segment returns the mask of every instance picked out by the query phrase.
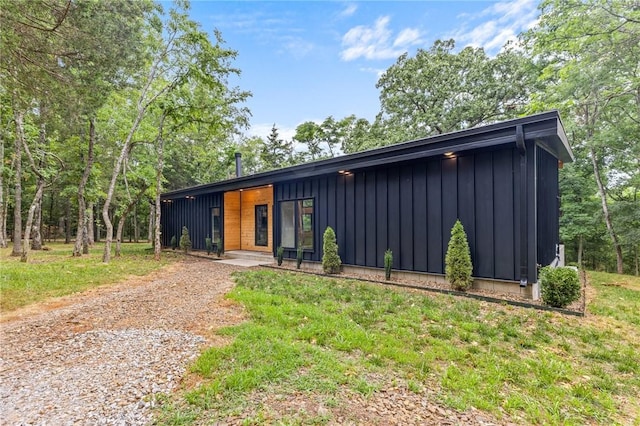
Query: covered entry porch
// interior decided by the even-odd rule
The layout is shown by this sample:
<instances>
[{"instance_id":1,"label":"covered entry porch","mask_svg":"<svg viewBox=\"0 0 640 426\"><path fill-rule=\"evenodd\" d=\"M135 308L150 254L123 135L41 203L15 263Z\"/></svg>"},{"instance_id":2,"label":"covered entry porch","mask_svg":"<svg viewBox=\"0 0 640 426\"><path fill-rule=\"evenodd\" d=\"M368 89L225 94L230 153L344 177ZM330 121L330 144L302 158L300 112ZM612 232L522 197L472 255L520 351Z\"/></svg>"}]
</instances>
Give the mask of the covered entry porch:
<instances>
[{"instance_id":1,"label":"covered entry porch","mask_svg":"<svg viewBox=\"0 0 640 426\"><path fill-rule=\"evenodd\" d=\"M273 253L273 188L271 184L265 186L242 189L234 191L225 192L223 197L224 237L223 242L225 251L240 250L255 251Z\"/></svg>"}]
</instances>

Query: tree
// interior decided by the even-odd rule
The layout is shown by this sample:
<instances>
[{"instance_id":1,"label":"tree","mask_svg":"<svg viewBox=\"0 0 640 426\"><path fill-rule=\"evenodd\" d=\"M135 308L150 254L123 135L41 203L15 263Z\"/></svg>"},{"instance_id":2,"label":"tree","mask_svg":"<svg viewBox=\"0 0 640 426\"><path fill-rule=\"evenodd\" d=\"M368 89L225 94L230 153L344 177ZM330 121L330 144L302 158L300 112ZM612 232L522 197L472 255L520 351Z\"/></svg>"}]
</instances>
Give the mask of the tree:
<instances>
[{"instance_id":1,"label":"tree","mask_svg":"<svg viewBox=\"0 0 640 426\"><path fill-rule=\"evenodd\" d=\"M535 97L532 106L533 110L554 107L560 109L569 120L568 130L573 134L579 148L588 154L601 203L602 214L616 255L616 271L623 274L624 265L622 245L610 207L612 190L621 182L614 176L620 172L616 167L629 162L625 158L638 158L640 151L637 135L640 124L640 82L637 77L640 49L640 9L627 2L612 2L596 0L582 1L546 0L540 6L542 14L539 24L523 37L531 55L538 57L544 68L541 78L547 89ZM639 173L636 161L636 168L625 168L624 173L630 173L632 182ZM620 129L625 129L624 134L620 134Z\"/></svg>"},{"instance_id":2,"label":"tree","mask_svg":"<svg viewBox=\"0 0 640 426\"><path fill-rule=\"evenodd\" d=\"M455 54L455 40L437 40L429 50L419 49L414 58L405 53L381 76L376 86L380 91L381 111L376 121L382 128L388 144L411 139L450 132L515 117L524 110L535 82L536 73L529 60L515 49L506 49L494 58L489 57L482 48L466 47Z\"/></svg>"},{"instance_id":3,"label":"tree","mask_svg":"<svg viewBox=\"0 0 640 426\"><path fill-rule=\"evenodd\" d=\"M279 134L275 124L274 124L262 150L261 155L261 161L264 167L264 170L270 170L291 165L293 154L293 144L284 140L279 138Z\"/></svg>"}]
</instances>

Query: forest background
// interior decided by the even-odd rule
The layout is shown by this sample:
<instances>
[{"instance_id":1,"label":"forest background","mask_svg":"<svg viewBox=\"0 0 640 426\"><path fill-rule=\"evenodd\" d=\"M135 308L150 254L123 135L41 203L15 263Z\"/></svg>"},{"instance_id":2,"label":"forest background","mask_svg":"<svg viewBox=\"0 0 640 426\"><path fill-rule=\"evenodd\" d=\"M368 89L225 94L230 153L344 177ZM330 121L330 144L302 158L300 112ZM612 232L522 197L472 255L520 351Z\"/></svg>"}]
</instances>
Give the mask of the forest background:
<instances>
[{"instance_id":1,"label":"forest background","mask_svg":"<svg viewBox=\"0 0 640 426\"><path fill-rule=\"evenodd\" d=\"M373 121L353 116L299 124L292 140L281 139L276 124L267 138L246 136L250 112L244 104L252 93L230 85L230 78L242 72L232 64L238 52L227 46L220 31L210 35L188 16L189 4L180 0L168 9L151 0L32 0L28 1L0 0L0 247L13 243L12 253L28 262L29 250L41 250L45 241L60 240L74 244L73 256L82 256L95 241L105 241L104 262L120 252L120 242L147 239L154 242L156 257L160 257L160 192L235 177L234 152L241 152L245 175L477 126L552 109L560 111L576 160L560 169L561 209L561 241L565 244L567 260L593 269L640 275L640 2L629 0L544 0L539 7L539 23L492 57L481 48L457 47L454 40L440 40L411 56L404 54L382 74L376 85L380 101L379 112Z\"/></svg>"}]
</instances>

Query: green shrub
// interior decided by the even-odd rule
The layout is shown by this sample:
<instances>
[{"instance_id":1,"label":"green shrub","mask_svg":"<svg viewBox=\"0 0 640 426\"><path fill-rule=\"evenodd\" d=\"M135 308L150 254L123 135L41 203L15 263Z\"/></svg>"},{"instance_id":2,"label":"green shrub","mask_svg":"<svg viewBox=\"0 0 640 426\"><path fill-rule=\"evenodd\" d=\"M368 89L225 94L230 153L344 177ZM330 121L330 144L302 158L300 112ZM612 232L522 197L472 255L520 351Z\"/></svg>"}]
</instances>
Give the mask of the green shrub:
<instances>
[{"instance_id":1,"label":"green shrub","mask_svg":"<svg viewBox=\"0 0 640 426\"><path fill-rule=\"evenodd\" d=\"M465 291L469 289L473 283L472 274L472 265L469 247L467 237L462 223L457 219L452 229L445 260L445 270L446 278L454 289L460 291Z\"/></svg>"},{"instance_id":2,"label":"green shrub","mask_svg":"<svg viewBox=\"0 0 640 426\"><path fill-rule=\"evenodd\" d=\"M296 268L299 270L303 260L303 251L302 247L298 247L297 249L296 264Z\"/></svg>"},{"instance_id":3,"label":"green shrub","mask_svg":"<svg viewBox=\"0 0 640 426\"><path fill-rule=\"evenodd\" d=\"M385 252L384 257L385 279L385 280L389 281L391 277L391 273L393 261L393 255L391 250L387 249Z\"/></svg>"},{"instance_id":4,"label":"green shrub","mask_svg":"<svg viewBox=\"0 0 640 426\"><path fill-rule=\"evenodd\" d=\"M173 235L171 239L170 244L172 249L175 250L177 246L177 239L175 235Z\"/></svg>"},{"instance_id":5,"label":"green shrub","mask_svg":"<svg viewBox=\"0 0 640 426\"><path fill-rule=\"evenodd\" d=\"M282 265L283 261L284 248L281 246L280 245L277 249L277 265L280 266Z\"/></svg>"},{"instance_id":6,"label":"green shrub","mask_svg":"<svg viewBox=\"0 0 640 426\"><path fill-rule=\"evenodd\" d=\"M210 238L205 238L205 245L207 253L207 255L210 255L212 251L213 248L212 243L212 239Z\"/></svg>"},{"instance_id":7,"label":"green shrub","mask_svg":"<svg viewBox=\"0 0 640 426\"><path fill-rule=\"evenodd\" d=\"M191 249L192 245L189 234L189 232L186 226L183 226L182 230L182 234L180 238L180 242L179 244L181 249L186 253Z\"/></svg>"},{"instance_id":8,"label":"green shrub","mask_svg":"<svg viewBox=\"0 0 640 426\"><path fill-rule=\"evenodd\" d=\"M581 286L577 271L570 267L554 267L546 266L540 270L539 277L541 285L541 294L544 303L550 306L563 308L580 298L581 292Z\"/></svg>"},{"instance_id":9,"label":"green shrub","mask_svg":"<svg viewBox=\"0 0 640 426\"><path fill-rule=\"evenodd\" d=\"M322 263L324 272L328 274L335 274L340 272L341 260L338 253L338 246L336 240L336 236L334 231L331 227L327 227L323 236L323 252Z\"/></svg>"},{"instance_id":10,"label":"green shrub","mask_svg":"<svg viewBox=\"0 0 640 426\"><path fill-rule=\"evenodd\" d=\"M217 257L221 257L224 252L223 243L223 241L220 237L218 240L217 238L216 251Z\"/></svg>"}]
</instances>

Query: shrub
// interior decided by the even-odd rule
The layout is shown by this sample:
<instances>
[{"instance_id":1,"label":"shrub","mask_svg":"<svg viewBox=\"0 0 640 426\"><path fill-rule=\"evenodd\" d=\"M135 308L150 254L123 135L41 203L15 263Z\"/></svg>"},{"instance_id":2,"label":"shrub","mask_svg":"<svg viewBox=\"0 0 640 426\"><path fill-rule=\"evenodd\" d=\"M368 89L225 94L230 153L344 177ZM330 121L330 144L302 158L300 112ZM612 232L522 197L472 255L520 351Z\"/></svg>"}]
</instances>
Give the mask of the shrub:
<instances>
[{"instance_id":1,"label":"shrub","mask_svg":"<svg viewBox=\"0 0 640 426\"><path fill-rule=\"evenodd\" d=\"M563 308L575 301L578 300L581 294L581 286L577 271L570 267L554 267L546 266L541 269L539 275L541 286L541 294L544 303L550 306Z\"/></svg>"},{"instance_id":2,"label":"shrub","mask_svg":"<svg viewBox=\"0 0 640 426\"><path fill-rule=\"evenodd\" d=\"M220 238L218 239L217 240L216 249L216 253L217 257L221 257L224 252L223 244L223 240Z\"/></svg>"},{"instance_id":3,"label":"shrub","mask_svg":"<svg viewBox=\"0 0 640 426\"><path fill-rule=\"evenodd\" d=\"M172 249L175 250L177 246L177 239L175 235L173 235L171 239L170 244Z\"/></svg>"},{"instance_id":4,"label":"shrub","mask_svg":"<svg viewBox=\"0 0 640 426\"><path fill-rule=\"evenodd\" d=\"M460 291L465 291L469 289L473 283L472 274L472 265L469 247L467 237L462 223L457 219L452 229L445 260L445 270L446 278L454 289Z\"/></svg>"},{"instance_id":5,"label":"shrub","mask_svg":"<svg viewBox=\"0 0 640 426\"><path fill-rule=\"evenodd\" d=\"M189 232L186 226L183 226L182 230L182 234L180 238L180 244L179 242L180 247L185 253L189 251L191 249L192 245L189 234Z\"/></svg>"},{"instance_id":6,"label":"shrub","mask_svg":"<svg viewBox=\"0 0 640 426\"><path fill-rule=\"evenodd\" d=\"M212 242L211 238L205 238L205 245L207 253L207 255L210 255L211 252L213 247L212 246Z\"/></svg>"},{"instance_id":7,"label":"shrub","mask_svg":"<svg viewBox=\"0 0 640 426\"><path fill-rule=\"evenodd\" d=\"M336 236L334 231L331 227L327 227L323 236L323 252L322 263L324 272L328 274L335 274L340 272L341 260L338 253L338 246L336 242Z\"/></svg>"},{"instance_id":8,"label":"shrub","mask_svg":"<svg viewBox=\"0 0 640 426\"><path fill-rule=\"evenodd\" d=\"M391 272L393 261L393 255L391 250L387 249L384 254L384 260L385 276L385 280L389 281L391 277Z\"/></svg>"},{"instance_id":9,"label":"shrub","mask_svg":"<svg viewBox=\"0 0 640 426\"><path fill-rule=\"evenodd\" d=\"M303 251L302 247L298 247L297 249L296 266L297 269L300 269L301 264L303 260Z\"/></svg>"},{"instance_id":10,"label":"shrub","mask_svg":"<svg viewBox=\"0 0 640 426\"><path fill-rule=\"evenodd\" d=\"M284 248L281 246L280 245L277 249L277 265L280 266L282 265L283 261Z\"/></svg>"}]
</instances>

